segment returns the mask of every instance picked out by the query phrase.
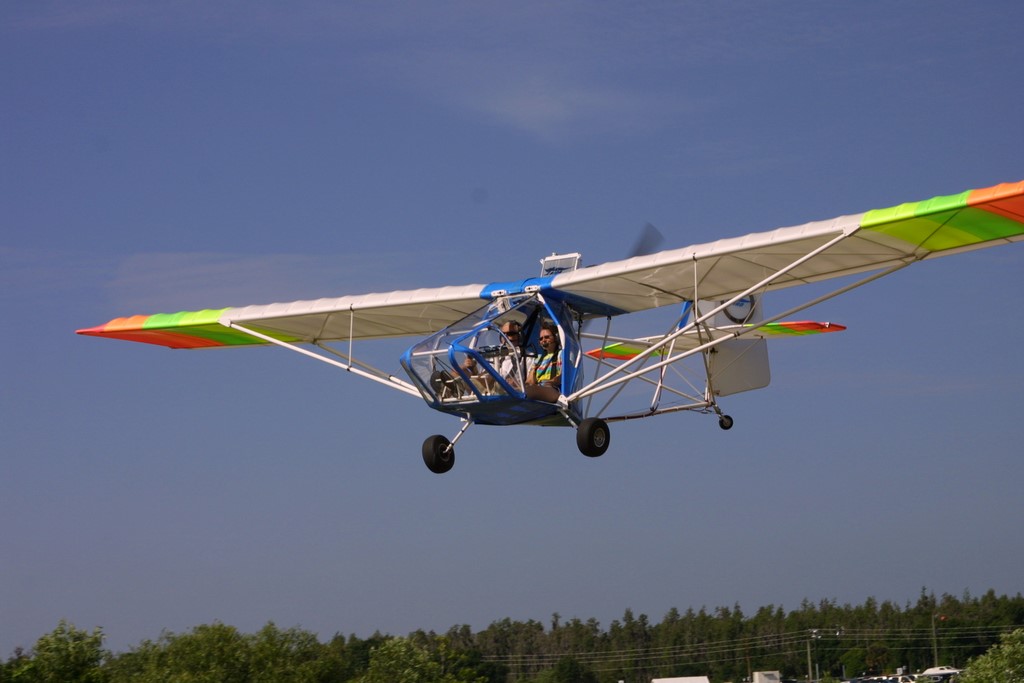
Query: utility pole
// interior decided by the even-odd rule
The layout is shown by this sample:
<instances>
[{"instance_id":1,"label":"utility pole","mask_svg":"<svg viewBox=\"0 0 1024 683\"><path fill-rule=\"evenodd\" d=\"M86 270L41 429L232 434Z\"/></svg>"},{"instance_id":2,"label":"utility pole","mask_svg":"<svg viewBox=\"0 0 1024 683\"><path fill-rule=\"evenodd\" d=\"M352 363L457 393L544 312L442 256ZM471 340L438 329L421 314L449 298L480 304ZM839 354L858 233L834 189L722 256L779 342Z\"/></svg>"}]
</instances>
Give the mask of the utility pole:
<instances>
[{"instance_id":1,"label":"utility pole","mask_svg":"<svg viewBox=\"0 0 1024 683\"><path fill-rule=\"evenodd\" d=\"M808 672L807 679L809 683L813 680L813 673L811 647L812 641L821 637L818 629L810 629L809 636L807 643L807 668Z\"/></svg>"}]
</instances>

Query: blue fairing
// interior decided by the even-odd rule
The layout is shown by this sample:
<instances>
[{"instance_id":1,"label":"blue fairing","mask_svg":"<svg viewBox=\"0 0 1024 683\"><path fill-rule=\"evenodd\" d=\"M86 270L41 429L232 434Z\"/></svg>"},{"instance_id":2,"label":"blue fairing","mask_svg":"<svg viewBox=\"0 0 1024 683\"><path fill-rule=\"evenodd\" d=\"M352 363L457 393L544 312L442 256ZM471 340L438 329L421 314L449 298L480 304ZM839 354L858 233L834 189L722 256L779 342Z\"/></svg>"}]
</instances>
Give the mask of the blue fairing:
<instances>
[{"instance_id":1,"label":"blue fairing","mask_svg":"<svg viewBox=\"0 0 1024 683\"><path fill-rule=\"evenodd\" d=\"M550 289L553 277L537 277L501 282L491 283L484 288L481 293L481 297L487 299L492 299L497 293L501 292L509 296L522 294L526 292L527 288L537 287L539 291L550 291Z\"/></svg>"},{"instance_id":2,"label":"blue fairing","mask_svg":"<svg viewBox=\"0 0 1024 683\"><path fill-rule=\"evenodd\" d=\"M553 287L554 276L547 276L492 283L484 287L481 293L481 298L491 299L499 292L509 295L516 295L524 293L529 289L541 293L547 303L560 302L578 312L589 315L612 316L623 314L624 310L596 301L561 291Z\"/></svg>"}]
</instances>

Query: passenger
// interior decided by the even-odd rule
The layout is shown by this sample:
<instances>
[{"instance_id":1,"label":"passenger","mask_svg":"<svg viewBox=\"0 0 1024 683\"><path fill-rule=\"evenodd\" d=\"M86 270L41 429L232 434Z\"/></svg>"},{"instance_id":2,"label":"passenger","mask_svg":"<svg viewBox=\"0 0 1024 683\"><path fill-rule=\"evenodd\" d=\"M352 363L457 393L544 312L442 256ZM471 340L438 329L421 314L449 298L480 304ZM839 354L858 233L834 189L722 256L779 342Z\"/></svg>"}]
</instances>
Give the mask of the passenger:
<instances>
[{"instance_id":1,"label":"passenger","mask_svg":"<svg viewBox=\"0 0 1024 683\"><path fill-rule=\"evenodd\" d=\"M544 353L537 359L532 372L528 373L526 392L528 398L552 403L556 403L561 393L561 376L562 364L560 342L557 327L548 321L542 324L538 339Z\"/></svg>"}]
</instances>

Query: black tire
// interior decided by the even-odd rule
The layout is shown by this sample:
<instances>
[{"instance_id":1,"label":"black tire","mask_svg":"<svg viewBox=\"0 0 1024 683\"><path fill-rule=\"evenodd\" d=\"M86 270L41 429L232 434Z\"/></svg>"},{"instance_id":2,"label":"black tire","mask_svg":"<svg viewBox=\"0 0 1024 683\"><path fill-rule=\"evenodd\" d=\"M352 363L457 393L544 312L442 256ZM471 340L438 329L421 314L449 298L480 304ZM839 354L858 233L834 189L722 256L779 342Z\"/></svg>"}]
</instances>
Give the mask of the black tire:
<instances>
[{"instance_id":1,"label":"black tire","mask_svg":"<svg viewBox=\"0 0 1024 683\"><path fill-rule=\"evenodd\" d=\"M721 415L719 421L719 425L721 429L726 430L731 429L734 423L733 418L727 415Z\"/></svg>"},{"instance_id":2,"label":"black tire","mask_svg":"<svg viewBox=\"0 0 1024 683\"><path fill-rule=\"evenodd\" d=\"M589 457L599 457L606 452L610 443L610 432L606 423L598 418L585 418L577 428L577 445L581 453Z\"/></svg>"},{"instance_id":3,"label":"black tire","mask_svg":"<svg viewBox=\"0 0 1024 683\"><path fill-rule=\"evenodd\" d=\"M433 435L425 440L422 447L423 460L428 469L435 474L443 474L451 470L454 465L455 459L454 449L447 438L441 435Z\"/></svg>"}]
</instances>

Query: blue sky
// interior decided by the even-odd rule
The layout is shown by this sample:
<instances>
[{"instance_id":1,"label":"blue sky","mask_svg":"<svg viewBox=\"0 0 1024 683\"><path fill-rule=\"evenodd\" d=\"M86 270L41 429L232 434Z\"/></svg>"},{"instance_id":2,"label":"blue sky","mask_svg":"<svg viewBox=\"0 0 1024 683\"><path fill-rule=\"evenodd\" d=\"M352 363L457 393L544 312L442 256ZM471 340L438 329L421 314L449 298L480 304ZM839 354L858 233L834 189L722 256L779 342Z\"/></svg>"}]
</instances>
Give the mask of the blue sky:
<instances>
[{"instance_id":1,"label":"blue sky","mask_svg":"<svg viewBox=\"0 0 1024 683\"><path fill-rule=\"evenodd\" d=\"M726 402L737 426L726 434L707 417L684 414L614 426L610 452L593 462L577 453L570 430L476 427L460 442L458 466L442 478L427 472L418 453L424 436L457 430L457 423L411 399L277 349L186 352L75 336L72 331L120 316L516 278L537 273L537 259L553 251L581 251L587 264L622 258L646 221L677 247L1023 179L1021 3L887 2L549 3L95 2L5 3L0 12L0 305L8 326L1 339L0 657L69 619L81 628L102 627L113 649L218 620L252 632L269 621L330 635L486 626L496 619L597 618L605 627L629 608L658 622L671 607L797 605L804 599L915 601L921 591L1018 593L1024 564L1022 426L1022 251L1015 245L921 264L813 310L812 317L848 324L848 332L773 346L773 385ZM369 350L395 370L401 346Z\"/></svg>"}]
</instances>

